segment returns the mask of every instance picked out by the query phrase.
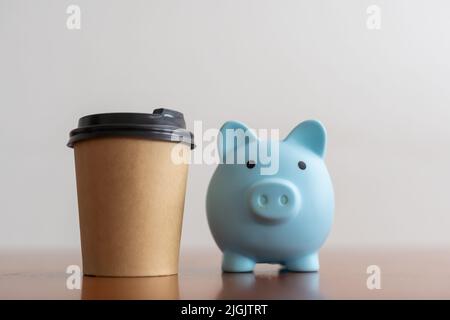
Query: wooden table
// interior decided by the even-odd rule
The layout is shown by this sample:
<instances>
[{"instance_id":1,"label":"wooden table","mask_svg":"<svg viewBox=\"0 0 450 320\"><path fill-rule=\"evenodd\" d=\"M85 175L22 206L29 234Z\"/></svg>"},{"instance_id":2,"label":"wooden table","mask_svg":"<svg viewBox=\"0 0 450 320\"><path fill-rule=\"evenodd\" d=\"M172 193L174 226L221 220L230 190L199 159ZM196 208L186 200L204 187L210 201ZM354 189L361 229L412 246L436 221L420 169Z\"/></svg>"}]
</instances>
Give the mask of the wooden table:
<instances>
[{"instance_id":1,"label":"wooden table","mask_svg":"<svg viewBox=\"0 0 450 320\"><path fill-rule=\"evenodd\" d=\"M450 250L380 250L324 249L321 254L321 269L319 273L291 273L280 271L277 265L258 265L254 273L234 274L223 274L220 270L220 253L216 251L196 251L182 252L180 264L180 272L178 276L138 278L109 278L83 277L81 289L68 290L66 286L67 275L66 271L67 265L82 265L79 252L56 251L38 252L4 252L0 254L0 299L350 299L395 299L399 298L414 299L450 299ZM381 271L381 289L368 290L367 285L367 268L371 265L377 265Z\"/></svg>"}]
</instances>

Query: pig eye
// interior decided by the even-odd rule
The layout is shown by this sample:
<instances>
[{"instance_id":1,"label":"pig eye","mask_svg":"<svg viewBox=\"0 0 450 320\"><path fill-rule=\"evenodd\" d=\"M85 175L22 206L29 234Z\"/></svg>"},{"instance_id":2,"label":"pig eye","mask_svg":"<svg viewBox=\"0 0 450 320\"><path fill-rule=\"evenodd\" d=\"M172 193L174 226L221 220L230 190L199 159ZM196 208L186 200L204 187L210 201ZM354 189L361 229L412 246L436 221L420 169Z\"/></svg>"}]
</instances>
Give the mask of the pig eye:
<instances>
[{"instance_id":1,"label":"pig eye","mask_svg":"<svg viewBox=\"0 0 450 320\"><path fill-rule=\"evenodd\" d=\"M306 165L305 162L301 161L298 162L298 166L301 170L305 170L306 169Z\"/></svg>"},{"instance_id":2,"label":"pig eye","mask_svg":"<svg viewBox=\"0 0 450 320\"><path fill-rule=\"evenodd\" d=\"M255 165L255 161L251 160L249 160L248 162L247 160L246 166L249 170L250 169L254 168L256 164Z\"/></svg>"}]
</instances>

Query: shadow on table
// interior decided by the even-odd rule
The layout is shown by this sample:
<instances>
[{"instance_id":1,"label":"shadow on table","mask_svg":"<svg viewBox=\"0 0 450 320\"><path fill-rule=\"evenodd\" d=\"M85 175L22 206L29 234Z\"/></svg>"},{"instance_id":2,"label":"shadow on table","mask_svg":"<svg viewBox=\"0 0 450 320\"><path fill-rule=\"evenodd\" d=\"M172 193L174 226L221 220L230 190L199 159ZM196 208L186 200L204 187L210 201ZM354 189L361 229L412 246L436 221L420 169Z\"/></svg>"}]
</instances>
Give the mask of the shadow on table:
<instances>
[{"instance_id":1,"label":"shadow on table","mask_svg":"<svg viewBox=\"0 0 450 320\"><path fill-rule=\"evenodd\" d=\"M236 273L222 273L222 290L217 294L217 299L323 299L319 287L319 273L295 273L282 270L274 274Z\"/></svg>"},{"instance_id":2,"label":"shadow on table","mask_svg":"<svg viewBox=\"0 0 450 320\"><path fill-rule=\"evenodd\" d=\"M144 300L159 299L179 299L179 290L178 277L176 274L171 276L146 277L124 278L96 277L88 276L83 277L81 296L82 299L91 300L102 299L113 300L118 299L125 300L130 299L137 300L146 299Z\"/></svg>"}]
</instances>

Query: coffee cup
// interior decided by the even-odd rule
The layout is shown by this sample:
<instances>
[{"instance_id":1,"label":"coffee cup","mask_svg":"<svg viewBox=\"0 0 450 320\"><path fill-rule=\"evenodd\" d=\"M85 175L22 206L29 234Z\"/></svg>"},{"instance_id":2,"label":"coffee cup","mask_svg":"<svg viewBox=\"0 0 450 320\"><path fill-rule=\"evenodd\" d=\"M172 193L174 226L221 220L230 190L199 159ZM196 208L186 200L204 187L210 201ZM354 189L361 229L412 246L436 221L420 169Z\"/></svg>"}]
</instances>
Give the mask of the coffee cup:
<instances>
[{"instance_id":1,"label":"coffee cup","mask_svg":"<svg viewBox=\"0 0 450 320\"><path fill-rule=\"evenodd\" d=\"M134 277L113 277L115 278L83 276L81 292L81 299L86 300L174 300L180 298L178 278L178 275L170 275L172 276L138 278Z\"/></svg>"},{"instance_id":2,"label":"coffee cup","mask_svg":"<svg viewBox=\"0 0 450 320\"><path fill-rule=\"evenodd\" d=\"M68 146L74 148L83 269L84 275L127 277L172 275L178 273L178 261L188 167L187 162L173 161L174 146L183 151L186 156L194 146L192 133L186 130L183 114L170 109L155 109L152 114L138 113L110 113L90 115L80 118L77 128L71 131Z\"/></svg>"}]
</instances>

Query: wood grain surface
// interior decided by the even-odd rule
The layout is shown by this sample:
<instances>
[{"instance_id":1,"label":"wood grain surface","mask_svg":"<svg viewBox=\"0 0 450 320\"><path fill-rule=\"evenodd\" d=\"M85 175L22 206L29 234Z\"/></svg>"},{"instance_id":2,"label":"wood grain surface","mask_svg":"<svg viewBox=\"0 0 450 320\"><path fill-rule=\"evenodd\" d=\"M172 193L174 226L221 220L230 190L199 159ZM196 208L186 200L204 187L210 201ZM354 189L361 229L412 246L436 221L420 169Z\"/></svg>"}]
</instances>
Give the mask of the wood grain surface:
<instances>
[{"instance_id":1,"label":"wood grain surface","mask_svg":"<svg viewBox=\"0 0 450 320\"><path fill-rule=\"evenodd\" d=\"M66 272L68 265L81 265L81 254L76 251L0 252L0 299L450 299L450 250L443 249L415 250L411 249L397 250L326 249L321 252L321 269L319 273L293 273L285 272L276 265L258 265L254 273L232 274L223 274L220 269L220 251L206 251L184 250L181 256L179 274L174 276L138 278L112 278L82 277L80 289L69 290L66 285L69 276ZM381 289L369 290L367 286L367 267L376 264L381 270Z\"/></svg>"}]
</instances>

